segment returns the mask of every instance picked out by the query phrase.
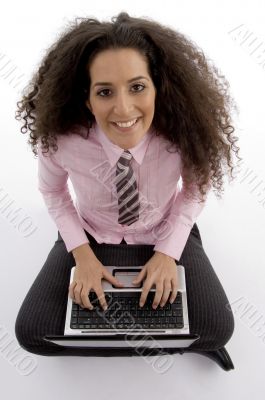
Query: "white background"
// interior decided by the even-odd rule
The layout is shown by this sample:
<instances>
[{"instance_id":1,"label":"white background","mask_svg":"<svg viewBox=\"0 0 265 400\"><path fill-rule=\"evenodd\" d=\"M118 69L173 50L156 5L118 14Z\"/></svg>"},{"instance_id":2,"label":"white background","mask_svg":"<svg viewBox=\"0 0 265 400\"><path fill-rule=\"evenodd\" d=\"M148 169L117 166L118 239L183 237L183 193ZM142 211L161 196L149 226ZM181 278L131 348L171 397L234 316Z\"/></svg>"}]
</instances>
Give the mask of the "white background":
<instances>
[{"instance_id":1,"label":"white background","mask_svg":"<svg viewBox=\"0 0 265 400\"><path fill-rule=\"evenodd\" d=\"M0 294L0 356L1 394L12 398L26 399L36 397L40 400L48 398L58 398L61 394L67 399L96 396L100 399L112 397L116 399L143 397L150 399L190 399L194 395L198 399L231 399L236 396L242 399L259 398L265 387L261 366L265 353L264 249L265 227L265 173L264 162L265 128L264 117L265 59L264 4L261 0L243 1L168 1L158 2L138 0L108 1L99 0L92 2L78 0L66 2L33 2L26 0L19 2L10 0L2 5L0 19L0 91L1 95L0 180L1 289ZM13 343L13 347L18 346L14 332L14 325L18 310L32 283L45 261L48 253L57 238L57 228L49 216L37 187L37 162L27 142L28 136L20 132L21 123L15 120L16 102L20 100L22 89L26 86L42 57L46 48L50 46L67 23L77 17L92 17L108 20L121 11L126 11L135 17L149 17L180 31L194 41L217 66L230 82L230 90L238 105L240 113L234 120L243 162L235 180L231 183L226 181L224 197L220 201L210 192L207 205L197 221L205 250L227 294L235 315L235 332L226 346L235 366L235 370L226 372L208 358L195 354L174 355L174 364L164 373L159 373L153 364L156 357L148 361L140 357L126 358L44 357L21 351L27 361L31 362L27 368L12 361L4 349L4 333ZM7 199L12 203L12 209L18 209L36 229L32 235L26 238L10 219L4 209ZM243 312L245 304L252 312ZM6 73L12 69L13 73L8 77ZM244 304L239 307L240 298ZM253 325L258 317L260 322Z\"/></svg>"}]
</instances>

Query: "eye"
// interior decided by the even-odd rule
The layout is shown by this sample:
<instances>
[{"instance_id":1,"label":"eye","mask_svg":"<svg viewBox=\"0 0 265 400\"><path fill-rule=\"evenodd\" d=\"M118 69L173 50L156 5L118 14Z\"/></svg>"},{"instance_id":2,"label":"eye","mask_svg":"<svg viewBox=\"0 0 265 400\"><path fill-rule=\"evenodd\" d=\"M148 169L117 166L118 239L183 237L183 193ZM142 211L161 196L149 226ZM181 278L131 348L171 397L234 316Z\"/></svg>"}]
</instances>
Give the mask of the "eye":
<instances>
[{"instance_id":1,"label":"eye","mask_svg":"<svg viewBox=\"0 0 265 400\"><path fill-rule=\"evenodd\" d=\"M110 89L104 89L102 90L98 92L97 91L97 96L102 97L107 97L104 95L105 96L101 96L101 93L108 91Z\"/></svg>"},{"instance_id":2,"label":"eye","mask_svg":"<svg viewBox=\"0 0 265 400\"><path fill-rule=\"evenodd\" d=\"M106 95L101 95L101 93L111 90L109 89L103 89L97 92L97 96L102 97L110 97ZM142 90L137 90L133 92L141 92L145 89L145 85L141 84L135 84L131 87L142 87Z\"/></svg>"},{"instance_id":3,"label":"eye","mask_svg":"<svg viewBox=\"0 0 265 400\"><path fill-rule=\"evenodd\" d=\"M134 88L135 86L138 87L136 86L141 87L144 88L141 90L140 91L143 91L144 90L145 86L142 84L137 84L133 85ZM139 92L139 91L138 89L137 92Z\"/></svg>"}]
</instances>

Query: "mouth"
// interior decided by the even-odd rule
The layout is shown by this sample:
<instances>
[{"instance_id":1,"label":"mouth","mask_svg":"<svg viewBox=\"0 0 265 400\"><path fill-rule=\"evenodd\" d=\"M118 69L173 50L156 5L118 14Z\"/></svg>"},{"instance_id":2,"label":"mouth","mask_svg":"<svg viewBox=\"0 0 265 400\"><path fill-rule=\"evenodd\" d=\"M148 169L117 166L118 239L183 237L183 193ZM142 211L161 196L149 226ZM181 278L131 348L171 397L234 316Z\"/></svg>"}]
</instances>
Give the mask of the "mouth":
<instances>
[{"instance_id":1,"label":"mouth","mask_svg":"<svg viewBox=\"0 0 265 400\"><path fill-rule=\"evenodd\" d=\"M130 132L136 128L138 126L139 122L139 120L143 117L138 117L140 118L137 118L134 124L128 127L122 127L118 125L114 122L111 122L111 123L116 129L117 130L120 132Z\"/></svg>"}]
</instances>

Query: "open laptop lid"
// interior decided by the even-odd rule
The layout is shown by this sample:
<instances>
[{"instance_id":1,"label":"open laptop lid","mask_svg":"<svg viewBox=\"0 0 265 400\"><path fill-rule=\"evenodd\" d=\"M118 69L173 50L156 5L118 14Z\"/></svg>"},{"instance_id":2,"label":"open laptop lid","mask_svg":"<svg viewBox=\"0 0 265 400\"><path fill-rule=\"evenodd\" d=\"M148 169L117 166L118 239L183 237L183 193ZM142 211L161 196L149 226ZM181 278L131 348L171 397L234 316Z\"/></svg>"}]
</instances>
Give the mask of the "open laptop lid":
<instances>
[{"instance_id":1,"label":"open laptop lid","mask_svg":"<svg viewBox=\"0 0 265 400\"><path fill-rule=\"evenodd\" d=\"M62 346L73 347L98 348L106 348L104 347L113 348L117 347L130 348L142 347L155 348L182 348L189 347L194 342L200 338L200 336L196 334L170 334L164 335L156 334L144 335L140 333L130 333L126 334L122 333L118 333L114 335L97 336L97 335L92 336L58 335L45 335L43 339Z\"/></svg>"}]
</instances>

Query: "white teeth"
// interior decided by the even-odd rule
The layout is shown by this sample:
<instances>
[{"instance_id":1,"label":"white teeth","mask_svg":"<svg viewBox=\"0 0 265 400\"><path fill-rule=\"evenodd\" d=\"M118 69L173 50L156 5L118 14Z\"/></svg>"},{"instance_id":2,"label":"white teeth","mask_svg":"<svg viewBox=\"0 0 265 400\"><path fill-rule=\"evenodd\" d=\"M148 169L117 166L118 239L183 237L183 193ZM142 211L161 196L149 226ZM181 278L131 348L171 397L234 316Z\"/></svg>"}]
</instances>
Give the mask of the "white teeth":
<instances>
[{"instance_id":1,"label":"white teeth","mask_svg":"<svg viewBox=\"0 0 265 400\"><path fill-rule=\"evenodd\" d=\"M130 121L126 123L115 122L115 124L116 124L121 127L125 127L123 128L129 127L135 124L137 120L138 119L134 119L136 120Z\"/></svg>"}]
</instances>

